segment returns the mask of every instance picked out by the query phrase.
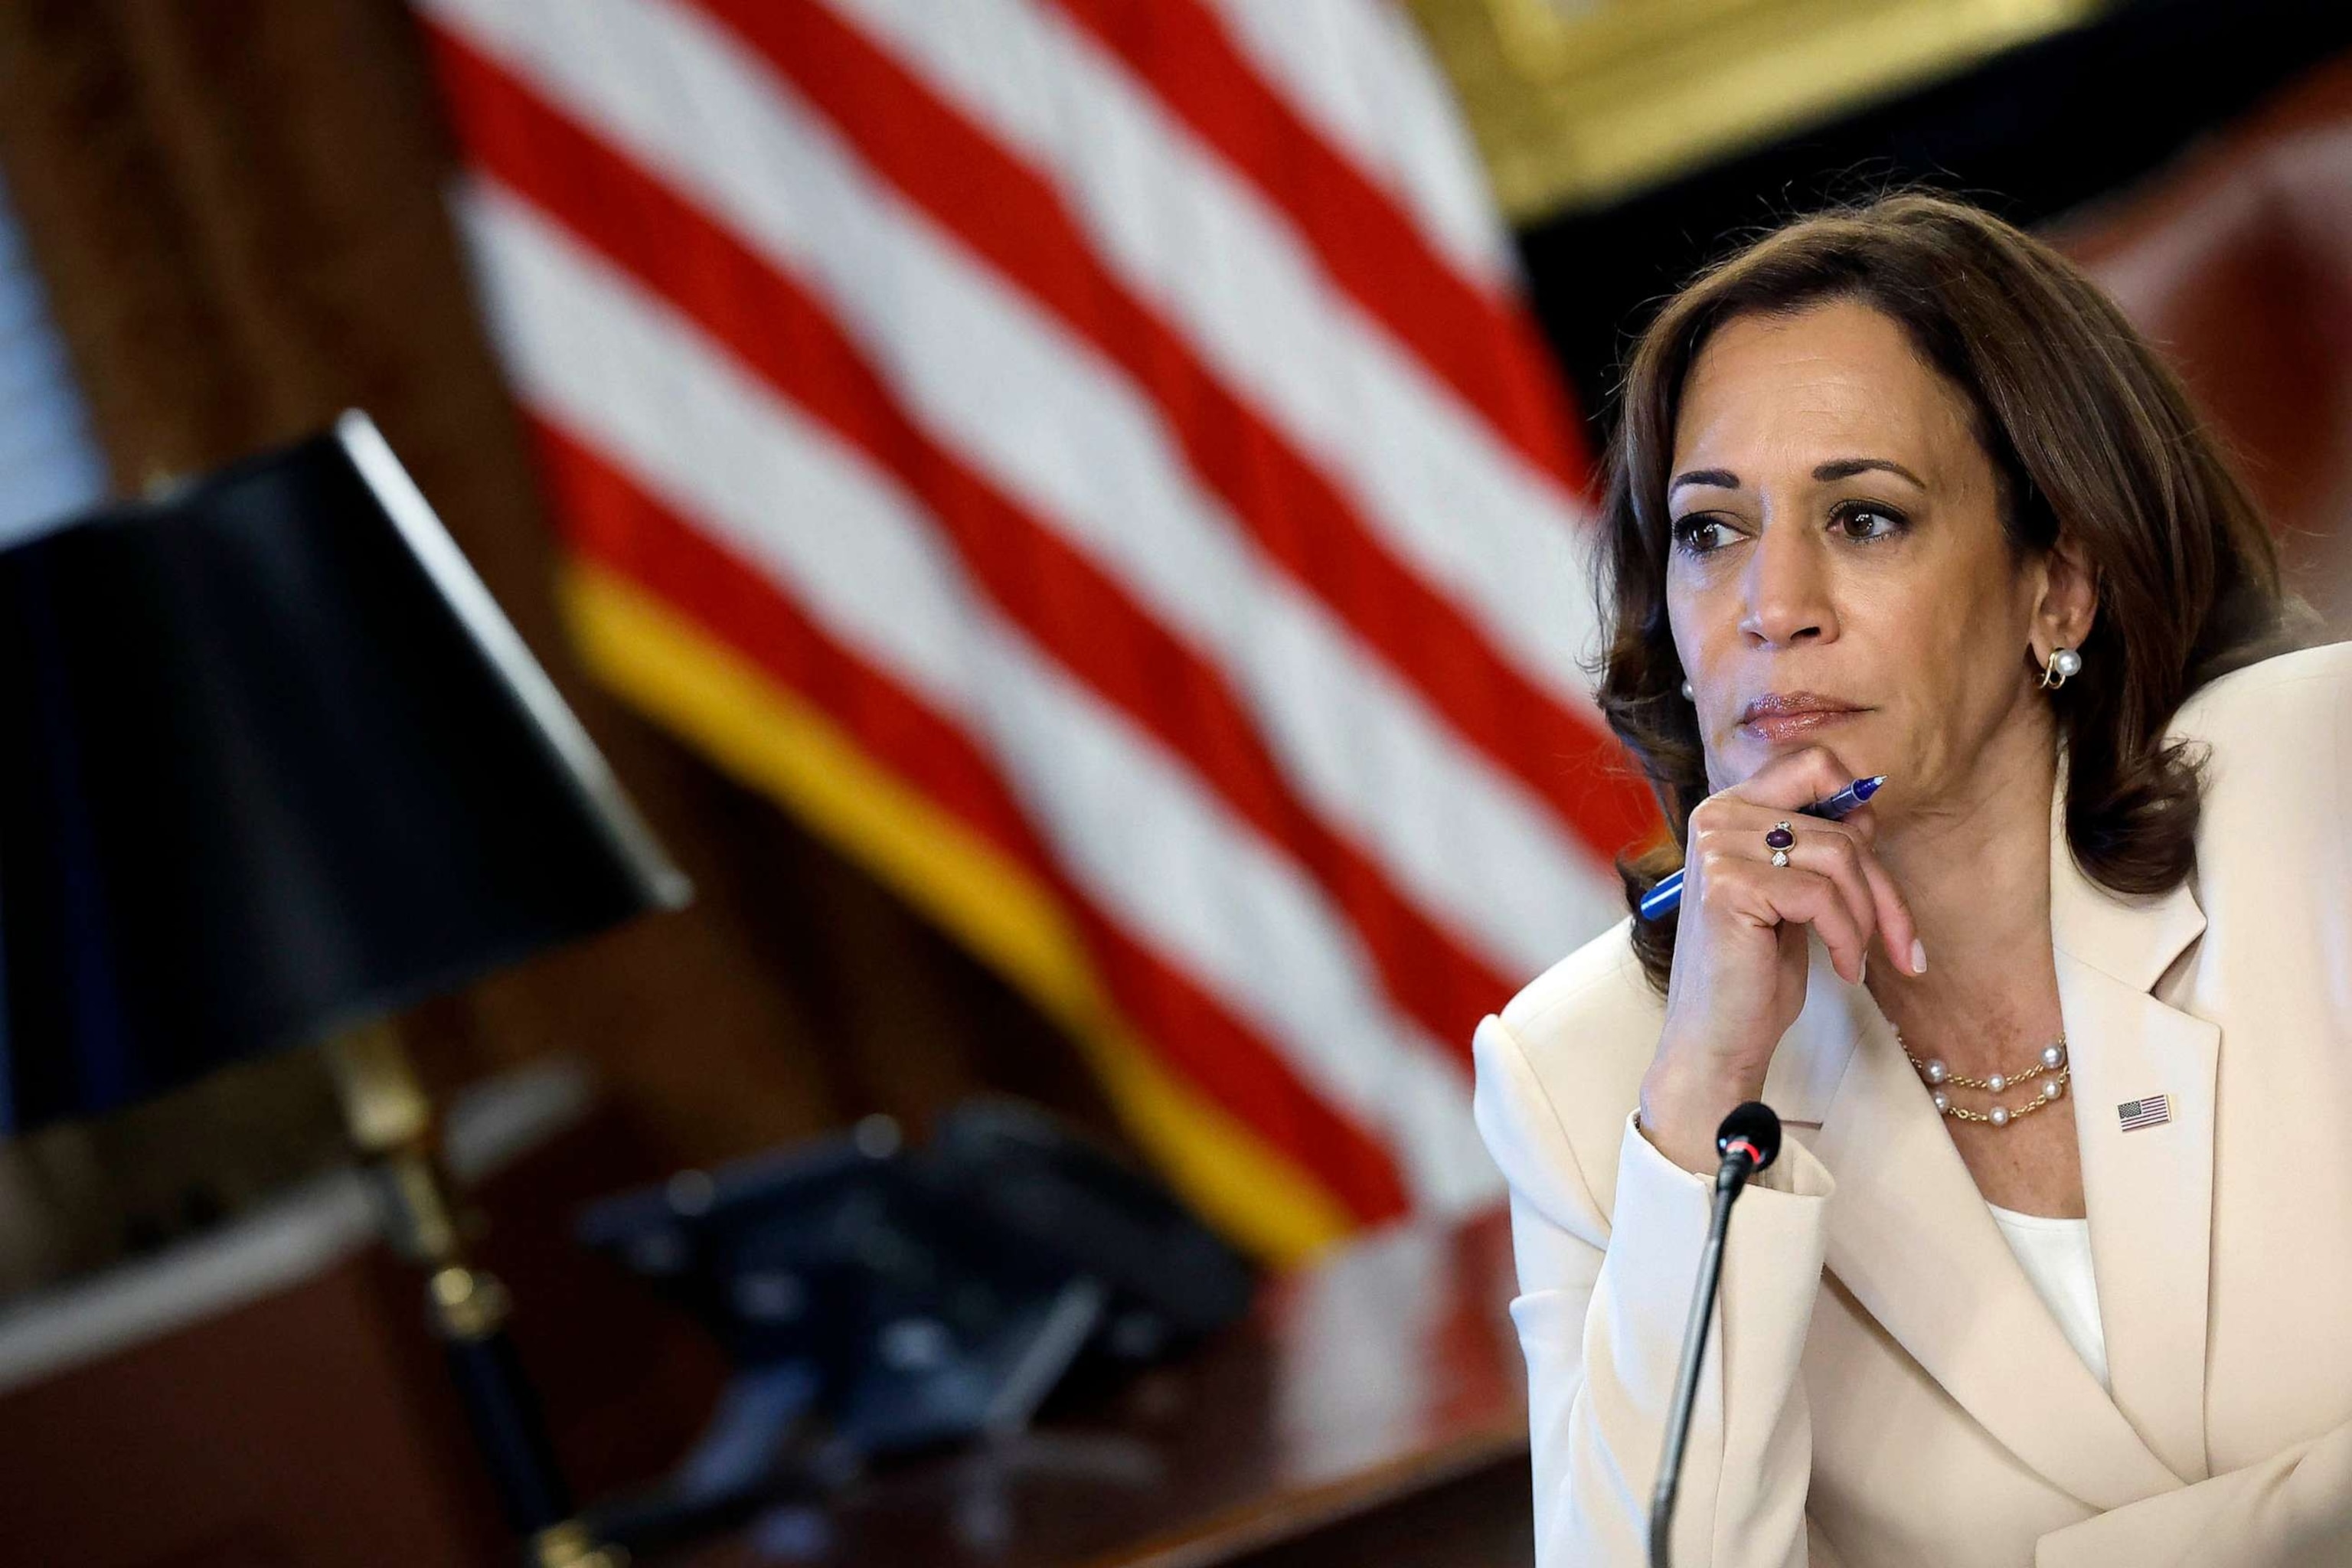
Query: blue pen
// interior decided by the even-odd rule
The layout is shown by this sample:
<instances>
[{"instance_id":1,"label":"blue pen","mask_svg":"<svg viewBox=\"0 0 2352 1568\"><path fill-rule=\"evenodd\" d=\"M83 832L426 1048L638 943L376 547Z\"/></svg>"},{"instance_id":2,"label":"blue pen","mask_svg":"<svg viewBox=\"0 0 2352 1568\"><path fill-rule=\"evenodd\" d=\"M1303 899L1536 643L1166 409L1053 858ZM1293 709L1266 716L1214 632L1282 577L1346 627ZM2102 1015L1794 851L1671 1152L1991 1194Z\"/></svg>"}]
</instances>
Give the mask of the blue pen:
<instances>
[{"instance_id":1,"label":"blue pen","mask_svg":"<svg viewBox=\"0 0 2352 1568\"><path fill-rule=\"evenodd\" d=\"M1841 820L1867 802L1885 782L1887 774L1860 779L1824 800L1800 808L1800 814L1832 820ZM1654 921L1678 909L1685 873L1679 868L1658 882L1643 899L1638 909L1642 919Z\"/></svg>"}]
</instances>

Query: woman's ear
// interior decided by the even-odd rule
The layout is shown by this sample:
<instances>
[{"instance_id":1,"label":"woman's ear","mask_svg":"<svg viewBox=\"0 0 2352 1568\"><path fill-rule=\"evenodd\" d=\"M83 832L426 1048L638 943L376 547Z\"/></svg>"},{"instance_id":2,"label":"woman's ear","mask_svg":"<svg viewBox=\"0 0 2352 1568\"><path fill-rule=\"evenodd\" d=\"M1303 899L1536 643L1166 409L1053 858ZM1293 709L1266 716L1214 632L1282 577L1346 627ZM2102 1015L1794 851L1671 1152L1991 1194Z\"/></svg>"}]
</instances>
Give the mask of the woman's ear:
<instances>
[{"instance_id":1,"label":"woman's ear","mask_svg":"<svg viewBox=\"0 0 2352 1568\"><path fill-rule=\"evenodd\" d=\"M2036 610L2036 625L2055 646L2081 648L2095 622L2097 605L2097 572L2089 555L2073 536L2063 531L2044 559L2044 583Z\"/></svg>"}]
</instances>

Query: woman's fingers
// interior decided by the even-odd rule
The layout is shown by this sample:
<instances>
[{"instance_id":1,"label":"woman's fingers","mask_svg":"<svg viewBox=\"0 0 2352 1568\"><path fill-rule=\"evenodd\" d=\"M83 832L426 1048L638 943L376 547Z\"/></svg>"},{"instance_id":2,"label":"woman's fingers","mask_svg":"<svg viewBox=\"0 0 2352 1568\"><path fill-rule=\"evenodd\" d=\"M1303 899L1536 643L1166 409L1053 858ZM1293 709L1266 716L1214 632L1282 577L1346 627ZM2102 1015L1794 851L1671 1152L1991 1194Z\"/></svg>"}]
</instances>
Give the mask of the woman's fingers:
<instances>
[{"instance_id":1,"label":"woman's fingers","mask_svg":"<svg viewBox=\"0 0 2352 1568\"><path fill-rule=\"evenodd\" d=\"M1813 745L1777 757L1726 795L1784 812L1829 798L1854 784L1857 777L1827 746Z\"/></svg>"},{"instance_id":2,"label":"woman's fingers","mask_svg":"<svg viewBox=\"0 0 2352 1568\"><path fill-rule=\"evenodd\" d=\"M1858 888L1841 876L1851 899L1865 899L1870 908L1866 924L1898 967L1909 973L1924 973L1924 949L1907 905L1893 879L1871 850L1876 833L1875 816L1866 805L1834 824L1811 818L1814 827L1830 827L1856 844ZM1804 806L1850 787L1857 775L1828 747L1815 744L1775 759L1728 795L1772 810ZM1806 831L1801 819L1791 819L1799 833Z\"/></svg>"},{"instance_id":3,"label":"woman's fingers","mask_svg":"<svg viewBox=\"0 0 2352 1568\"><path fill-rule=\"evenodd\" d=\"M1785 868L1725 848L1711 856L1702 876L1701 907L1732 914L1760 929L1793 922L1811 926L1820 933L1839 973L1852 983L1860 984L1870 927L1865 918L1857 915L1852 897L1831 874L1792 863Z\"/></svg>"},{"instance_id":4,"label":"woman's fingers","mask_svg":"<svg viewBox=\"0 0 2352 1568\"><path fill-rule=\"evenodd\" d=\"M1925 950L1909 908L1893 879L1874 856L1864 854L1862 864L1876 910L1876 925L1882 946L1900 969L1913 974L1925 973Z\"/></svg>"},{"instance_id":5,"label":"woman's fingers","mask_svg":"<svg viewBox=\"0 0 2352 1568\"><path fill-rule=\"evenodd\" d=\"M1837 823L1797 817L1791 826L1812 858L1826 863L1825 868L1856 908L1857 918L1868 934L1875 934L1890 958L1906 973L1924 973L1924 962L1914 962L1924 952L1912 914L1894 879L1872 850L1869 830L1852 817Z\"/></svg>"},{"instance_id":6,"label":"woman's fingers","mask_svg":"<svg viewBox=\"0 0 2352 1568\"><path fill-rule=\"evenodd\" d=\"M1909 911L1893 880L1870 848L1871 825L1853 820L1832 821L1797 815L1775 816L1772 808L1727 794L1704 804L1693 813L1690 830L1692 857L1704 862L1703 884L1730 866L1753 866L1768 876L1800 868L1825 881L1842 900L1847 923L1856 934L1851 953L1832 943L1840 974L1856 984L1863 978L1863 958L1874 935L1880 938L1898 969L1916 973L1913 959L1916 934ZM1791 837L1789 867L1772 867L1768 835L1785 820Z\"/></svg>"},{"instance_id":7,"label":"woman's fingers","mask_svg":"<svg viewBox=\"0 0 2352 1568\"><path fill-rule=\"evenodd\" d=\"M1790 819L1798 844L1791 853L1791 866L1801 866L1829 879L1843 900L1857 935L1855 962L1850 970L1841 965L1841 973L1858 984L1864 977L1862 965L1871 939L1880 927L1880 910L1868 868L1874 863L1856 833L1846 832L1842 825L1801 817Z\"/></svg>"}]
</instances>

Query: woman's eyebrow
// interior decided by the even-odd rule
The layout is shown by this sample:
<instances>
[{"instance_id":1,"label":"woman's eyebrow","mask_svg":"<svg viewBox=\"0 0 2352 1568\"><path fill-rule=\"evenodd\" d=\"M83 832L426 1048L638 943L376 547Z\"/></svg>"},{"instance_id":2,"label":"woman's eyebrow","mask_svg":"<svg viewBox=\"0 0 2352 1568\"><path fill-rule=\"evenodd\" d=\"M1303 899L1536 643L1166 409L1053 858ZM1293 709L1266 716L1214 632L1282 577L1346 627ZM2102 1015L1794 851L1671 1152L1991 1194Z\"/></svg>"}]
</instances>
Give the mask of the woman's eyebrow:
<instances>
[{"instance_id":1,"label":"woman's eyebrow","mask_svg":"<svg viewBox=\"0 0 2352 1568\"><path fill-rule=\"evenodd\" d=\"M1687 485L1702 485L1730 489L1738 489L1740 482L1736 475L1726 469L1711 468L1686 471L1673 478L1668 486L1669 497L1675 490Z\"/></svg>"},{"instance_id":2,"label":"woman's eyebrow","mask_svg":"<svg viewBox=\"0 0 2352 1568\"><path fill-rule=\"evenodd\" d=\"M1823 462L1813 470L1812 477L1817 482L1832 482L1871 471L1882 471L1893 473L1923 490L1928 488L1918 477L1899 464L1888 459L1871 458L1854 458Z\"/></svg>"}]
</instances>

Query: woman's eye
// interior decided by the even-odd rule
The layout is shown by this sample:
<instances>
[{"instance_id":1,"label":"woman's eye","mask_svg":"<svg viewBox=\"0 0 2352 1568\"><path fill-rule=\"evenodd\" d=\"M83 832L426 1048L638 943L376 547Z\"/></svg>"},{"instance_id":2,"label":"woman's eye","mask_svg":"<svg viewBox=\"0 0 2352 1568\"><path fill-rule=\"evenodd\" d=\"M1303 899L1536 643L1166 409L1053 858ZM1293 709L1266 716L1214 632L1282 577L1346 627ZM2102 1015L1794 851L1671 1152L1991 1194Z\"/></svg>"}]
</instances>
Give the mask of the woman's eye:
<instances>
[{"instance_id":1,"label":"woman's eye","mask_svg":"<svg viewBox=\"0 0 2352 1568\"><path fill-rule=\"evenodd\" d=\"M1839 509L1833 521L1848 539L1856 542L1867 542L1901 533L1908 524L1900 514L1878 506L1856 505Z\"/></svg>"},{"instance_id":2,"label":"woman's eye","mask_svg":"<svg viewBox=\"0 0 2352 1568\"><path fill-rule=\"evenodd\" d=\"M1727 531L1719 521L1702 515L1694 515L1676 520L1672 530L1674 539L1678 547L1694 555L1706 553L1720 547Z\"/></svg>"}]
</instances>

